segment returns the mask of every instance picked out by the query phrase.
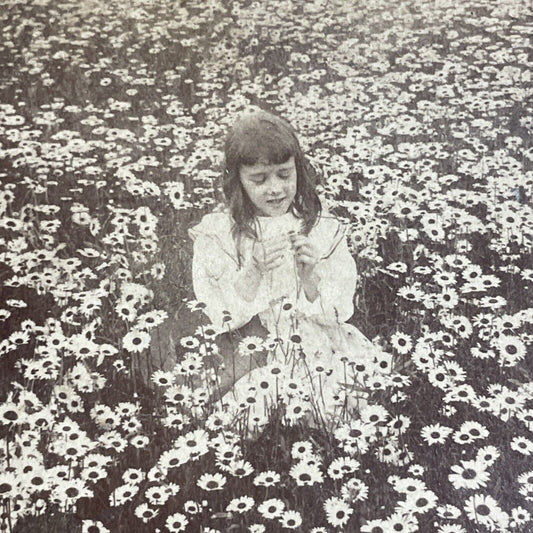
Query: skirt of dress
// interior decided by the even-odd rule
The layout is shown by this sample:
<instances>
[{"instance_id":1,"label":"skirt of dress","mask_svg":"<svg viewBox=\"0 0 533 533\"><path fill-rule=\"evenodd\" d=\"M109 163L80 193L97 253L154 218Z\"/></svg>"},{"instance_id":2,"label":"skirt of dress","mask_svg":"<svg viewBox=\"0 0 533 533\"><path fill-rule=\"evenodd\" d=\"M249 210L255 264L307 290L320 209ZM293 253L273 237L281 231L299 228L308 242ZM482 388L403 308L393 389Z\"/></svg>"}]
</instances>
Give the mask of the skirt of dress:
<instances>
[{"instance_id":1,"label":"skirt of dress","mask_svg":"<svg viewBox=\"0 0 533 533\"><path fill-rule=\"evenodd\" d=\"M289 423L304 418L312 425L332 427L355 416L358 410L367 404L368 392L365 383L366 379L374 373L381 363L390 368L390 356L375 345L360 331L350 324L327 326L304 318L298 321L298 334L291 337L291 341L279 344L267 354L265 366L256 367L239 378L222 398L222 404L234 413L245 413L249 427L259 429L267 422L270 411L281 403L285 406L285 416Z\"/></svg>"}]
</instances>

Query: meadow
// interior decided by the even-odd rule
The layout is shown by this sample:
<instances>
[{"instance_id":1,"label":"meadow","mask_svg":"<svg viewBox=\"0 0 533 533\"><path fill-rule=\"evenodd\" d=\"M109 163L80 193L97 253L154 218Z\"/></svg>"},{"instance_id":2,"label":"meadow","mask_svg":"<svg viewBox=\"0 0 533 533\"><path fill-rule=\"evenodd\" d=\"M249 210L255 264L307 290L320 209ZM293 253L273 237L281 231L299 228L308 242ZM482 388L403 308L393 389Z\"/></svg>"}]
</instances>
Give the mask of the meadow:
<instances>
[{"instance_id":1,"label":"meadow","mask_svg":"<svg viewBox=\"0 0 533 533\"><path fill-rule=\"evenodd\" d=\"M531 51L532 9L522 0L292 0L82 0L0 1L0 465L0 532L129 532L470 533L531 531L533 492L533 298L533 211ZM219 191L224 134L238 113L256 105L283 115L298 131L309 160L320 176L321 203L348 224L348 242L360 272L352 323L388 355L363 366L346 354L348 383L334 401L347 402L362 388L370 391L368 406L349 410L329 424L309 424L312 401L304 384L291 379L282 364L264 366L264 381L280 393L262 420L247 420L247 404L224 408L212 399L218 378L216 334L192 293L190 228L223 201ZM238 364L247 364L258 350L273 351L272 339L250 339L234 347ZM289 349L297 349L298 338L284 339ZM251 403L262 394L251 390Z\"/></svg>"}]
</instances>

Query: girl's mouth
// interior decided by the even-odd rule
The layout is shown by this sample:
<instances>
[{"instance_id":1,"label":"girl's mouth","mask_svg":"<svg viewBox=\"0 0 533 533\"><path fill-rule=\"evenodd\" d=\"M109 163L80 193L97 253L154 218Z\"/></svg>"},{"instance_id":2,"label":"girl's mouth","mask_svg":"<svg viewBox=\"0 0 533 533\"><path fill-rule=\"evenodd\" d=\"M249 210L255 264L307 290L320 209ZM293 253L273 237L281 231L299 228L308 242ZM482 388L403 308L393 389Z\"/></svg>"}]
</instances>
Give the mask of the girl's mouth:
<instances>
[{"instance_id":1,"label":"girl's mouth","mask_svg":"<svg viewBox=\"0 0 533 533\"><path fill-rule=\"evenodd\" d=\"M285 197L284 197L277 199L273 199L267 200L267 203L271 205L276 206L281 205L281 204L285 199Z\"/></svg>"}]
</instances>

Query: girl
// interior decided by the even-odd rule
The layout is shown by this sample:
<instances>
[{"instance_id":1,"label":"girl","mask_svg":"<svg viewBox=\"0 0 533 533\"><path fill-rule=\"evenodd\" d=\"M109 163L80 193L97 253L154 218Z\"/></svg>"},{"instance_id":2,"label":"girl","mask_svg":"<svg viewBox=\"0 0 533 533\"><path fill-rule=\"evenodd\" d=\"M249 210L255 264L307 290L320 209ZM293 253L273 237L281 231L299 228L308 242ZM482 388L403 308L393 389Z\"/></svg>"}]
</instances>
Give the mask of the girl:
<instances>
[{"instance_id":1,"label":"girl","mask_svg":"<svg viewBox=\"0 0 533 533\"><path fill-rule=\"evenodd\" d=\"M302 411L312 411L322 420L347 414L347 400L357 396L352 388L354 363L362 364L376 356L376 348L362 333L345 322L354 314L353 301L357 277L356 265L348 249L342 223L323 210L315 189L315 175L306 161L294 130L286 121L265 111L255 110L244 115L236 122L226 138L223 190L227 203L226 210L209 214L189 233L194 240L193 283L197 299L205 303L205 311L214 325L226 331L239 331L246 342L240 344L240 354L225 354L222 389L228 381L232 387L223 399L224 403L232 403L241 408L254 406L254 422L266 422L264 402L269 403L285 393L285 404L299 404ZM249 356L257 353L261 339L248 337L258 327L267 334L268 355L253 362ZM274 390L272 373L274 367L279 369ZM266 362L270 365L253 369Z\"/></svg>"}]
</instances>

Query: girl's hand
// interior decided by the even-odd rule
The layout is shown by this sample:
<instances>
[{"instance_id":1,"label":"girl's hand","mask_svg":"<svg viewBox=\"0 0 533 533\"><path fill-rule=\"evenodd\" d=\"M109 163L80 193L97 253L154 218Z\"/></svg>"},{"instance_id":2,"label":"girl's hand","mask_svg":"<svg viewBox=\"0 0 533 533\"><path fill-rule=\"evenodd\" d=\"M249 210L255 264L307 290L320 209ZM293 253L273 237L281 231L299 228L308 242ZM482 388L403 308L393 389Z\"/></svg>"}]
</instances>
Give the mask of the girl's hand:
<instances>
[{"instance_id":1,"label":"girl's hand","mask_svg":"<svg viewBox=\"0 0 533 533\"><path fill-rule=\"evenodd\" d=\"M319 296L318 286L321 278L315 273L315 267L320 258L319 252L315 245L305 236L293 233L290 237L295 253L297 264L298 275L302 282L304 291L307 299L312 302Z\"/></svg>"},{"instance_id":2,"label":"girl's hand","mask_svg":"<svg viewBox=\"0 0 533 533\"><path fill-rule=\"evenodd\" d=\"M298 234L291 234L290 237L292 245L295 250L295 255L298 267L299 275L304 280L312 276L314 269L320 258L319 253L315 245L306 236Z\"/></svg>"},{"instance_id":3,"label":"girl's hand","mask_svg":"<svg viewBox=\"0 0 533 533\"><path fill-rule=\"evenodd\" d=\"M256 296L263 275L273 270L281 265L284 257L289 251L289 242L286 237L282 238L277 238L262 241L255 244L250 258L235 280L234 287L237 292L247 301L252 301Z\"/></svg>"},{"instance_id":4,"label":"girl's hand","mask_svg":"<svg viewBox=\"0 0 533 533\"><path fill-rule=\"evenodd\" d=\"M252 262L257 269L262 274L273 270L281 265L286 254L289 250L289 241L285 238L278 237L258 242L255 245L252 254Z\"/></svg>"}]
</instances>

